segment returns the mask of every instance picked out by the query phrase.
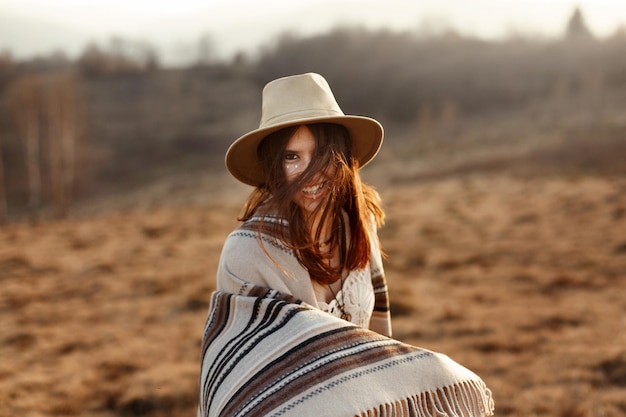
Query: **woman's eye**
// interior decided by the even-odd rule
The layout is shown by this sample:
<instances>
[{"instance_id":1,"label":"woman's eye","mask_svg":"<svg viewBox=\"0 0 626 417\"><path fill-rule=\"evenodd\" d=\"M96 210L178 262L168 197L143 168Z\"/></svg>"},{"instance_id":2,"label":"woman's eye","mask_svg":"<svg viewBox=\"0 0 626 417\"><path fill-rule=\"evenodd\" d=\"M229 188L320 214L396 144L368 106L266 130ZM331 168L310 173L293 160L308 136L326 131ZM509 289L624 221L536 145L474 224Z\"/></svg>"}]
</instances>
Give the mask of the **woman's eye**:
<instances>
[{"instance_id":1,"label":"woman's eye","mask_svg":"<svg viewBox=\"0 0 626 417\"><path fill-rule=\"evenodd\" d=\"M290 162L294 162L298 160L298 156L297 155L292 153L287 153L289 154L285 154L285 161Z\"/></svg>"}]
</instances>

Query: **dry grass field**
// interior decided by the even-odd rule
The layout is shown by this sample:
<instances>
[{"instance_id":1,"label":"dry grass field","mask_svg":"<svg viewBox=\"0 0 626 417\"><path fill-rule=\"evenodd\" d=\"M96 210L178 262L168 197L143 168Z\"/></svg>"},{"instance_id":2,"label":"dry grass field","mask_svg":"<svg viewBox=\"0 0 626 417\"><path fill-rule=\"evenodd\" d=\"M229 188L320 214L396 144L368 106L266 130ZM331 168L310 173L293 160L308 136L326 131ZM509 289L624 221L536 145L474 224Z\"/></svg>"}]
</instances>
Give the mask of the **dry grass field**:
<instances>
[{"instance_id":1,"label":"dry grass field","mask_svg":"<svg viewBox=\"0 0 626 417\"><path fill-rule=\"evenodd\" d=\"M615 417L626 415L626 177L601 175L550 175L522 176L504 172L461 173L422 180L394 177L394 158L383 158L369 169L367 178L379 188L386 204L388 221L379 234L388 256L386 270L391 293L394 331L396 339L445 353L478 373L494 391L498 416ZM195 416L200 339L222 241L236 224L235 218L247 190L228 177L216 174L186 178L144 189L128 200L91 203L69 219L0 227L0 417L80 416L93 417L128 416Z\"/></svg>"}]
</instances>

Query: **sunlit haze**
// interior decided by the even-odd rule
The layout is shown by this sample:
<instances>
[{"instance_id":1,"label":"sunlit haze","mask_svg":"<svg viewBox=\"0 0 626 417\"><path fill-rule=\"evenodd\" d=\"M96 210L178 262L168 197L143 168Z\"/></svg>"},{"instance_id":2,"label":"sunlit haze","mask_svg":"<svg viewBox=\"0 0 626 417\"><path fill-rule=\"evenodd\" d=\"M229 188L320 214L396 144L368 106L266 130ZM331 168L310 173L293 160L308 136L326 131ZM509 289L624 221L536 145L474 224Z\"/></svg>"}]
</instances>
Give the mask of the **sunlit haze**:
<instances>
[{"instance_id":1,"label":"sunlit haze","mask_svg":"<svg viewBox=\"0 0 626 417\"><path fill-rule=\"evenodd\" d=\"M89 41L105 42L113 36L149 41L157 48L164 62L175 63L191 59L196 43L201 36L208 35L218 56L227 57L239 51L251 52L256 48L269 42L278 34L287 31L302 35L319 33L339 25L362 25L373 29L386 28L393 30L419 30L436 33L452 29L464 34L490 39L499 38L514 34L553 37L562 34L566 21L576 7L580 7L592 32L600 37L609 36L626 23L626 5L620 0L438 0L425 1L391 0L383 2L375 0L313 0L295 1L273 0L215 0L211 1L189 0L170 1L160 0L123 1L59 0L52 2L45 0L2 0L0 4L0 50L9 50L19 58L61 50L71 55L79 53Z\"/></svg>"}]
</instances>

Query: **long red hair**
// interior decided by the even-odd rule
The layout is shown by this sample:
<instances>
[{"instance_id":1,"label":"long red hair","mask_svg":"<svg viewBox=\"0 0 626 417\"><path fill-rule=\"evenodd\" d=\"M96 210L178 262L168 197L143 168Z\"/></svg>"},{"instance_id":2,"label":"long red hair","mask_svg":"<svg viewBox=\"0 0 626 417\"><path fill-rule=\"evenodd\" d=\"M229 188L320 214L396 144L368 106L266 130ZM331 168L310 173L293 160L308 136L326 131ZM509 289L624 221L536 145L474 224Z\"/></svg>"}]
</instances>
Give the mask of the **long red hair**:
<instances>
[{"instance_id":1,"label":"long red hair","mask_svg":"<svg viewBox=\"0 0 626 417\"><path fill-rule=\"evenodd\" d=\"M285 149L289 140L300 126L287 127L268 136L259 145L258 152L265 174L265 182L254 190L245 203L243 215L239 220L245 221L254 216L272 215L288 220L288 227L275 222L266 222L261 227L294 252L299 262L309 273L311 279L321 284L328 284L339 280L344 269L352 270L365 267L369 261L372 244L371 239L377 239L376 233L371 233L372 227L383 225L384 215L379 195L374 189L361 181L358 160L352 156L351 145L348 129L340 125L329 123L307 124L316 141L315 156L304 172L291 182L287 181L283 167ZM331 184L327 184L329 194L325 203L317 207L322 217L317 230L311 231L301 208L293 202L295 195L318 173L331 165L335 165L336 171ZM322 226L327 223L331 226L330 253L339 253L339 266L330 266L326 255L320 252L318 245Z\"/></svg>"}]
</instances>

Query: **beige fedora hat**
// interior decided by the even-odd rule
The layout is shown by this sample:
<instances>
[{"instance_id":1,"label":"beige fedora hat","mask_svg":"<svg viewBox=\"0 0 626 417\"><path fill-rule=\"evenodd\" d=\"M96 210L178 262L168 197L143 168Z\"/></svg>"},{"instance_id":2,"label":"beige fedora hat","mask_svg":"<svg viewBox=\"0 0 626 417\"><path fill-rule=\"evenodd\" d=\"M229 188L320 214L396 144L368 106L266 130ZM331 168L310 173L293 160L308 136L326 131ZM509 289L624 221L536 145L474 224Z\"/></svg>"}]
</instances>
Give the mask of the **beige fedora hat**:
<instances>
[{"instance_id":1,"label":"beige fedora hat","mask_svg":"<svg viewBox=\"0 0 626 417\"><path fill-rule=\"evenodd\" d=\"M345 115L339 106L327 82L321 75L314 73L307 73L277 79L268 83L263 89L262 100L262 113L259 128L240 137L229 147L225 159L227 169L238 180L248 185L259 186L265 182L265 177L257 151L258 146L265 137L274 132L289 126L322 122L339 124L345 126L350 134L353 154L364 167L378 152L382 143L384 133L382 125L374 119L368 117L352 115Z\"/></svg>"}]
</instances>

